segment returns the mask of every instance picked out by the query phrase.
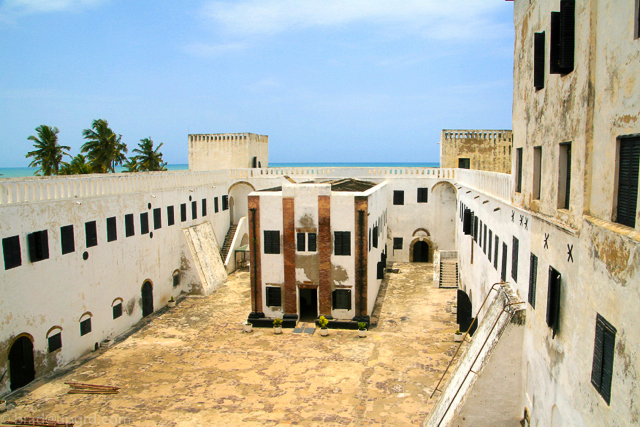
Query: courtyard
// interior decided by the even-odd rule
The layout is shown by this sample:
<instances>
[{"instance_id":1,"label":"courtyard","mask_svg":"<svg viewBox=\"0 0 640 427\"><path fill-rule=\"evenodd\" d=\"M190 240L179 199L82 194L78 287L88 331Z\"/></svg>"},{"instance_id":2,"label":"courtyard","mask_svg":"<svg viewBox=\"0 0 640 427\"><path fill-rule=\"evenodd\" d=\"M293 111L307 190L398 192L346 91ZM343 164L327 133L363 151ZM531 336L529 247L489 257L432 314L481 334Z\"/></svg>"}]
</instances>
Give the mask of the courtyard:
<instances>
[{"instance_id":1,"label":"courtyard","mask_svg":"<svg viewBox=\"0 0 640 427\"><path fill-rule=\"evenodd\" d=\"M296 334L286 328L282 335L274 335L272 328L254 328L252 333L243 333L242 323L250 311L249 269L240 270L230 275L226 284L208 297L187 296L173 309L164 309L143 320L141 326L107 350L93 352L58 372L35 382L8 399L9 410L0 416L4 422L26 417L41 417L60 422L74 422L76 426L111 425L160 426L273 426L277 425L328 426L420 426L436 400L429 397L455 351L452 335L457 328L455 316L448 307L456 299L456 290L433 288L432 263L394 263L398 273L389 273L378 298L374 323L366 338L358 338L357 330L330 330L329 337L321 337L319 332ZM121 387L118 394L67 394L69 381Z\"/></svg>"}]
</instances>

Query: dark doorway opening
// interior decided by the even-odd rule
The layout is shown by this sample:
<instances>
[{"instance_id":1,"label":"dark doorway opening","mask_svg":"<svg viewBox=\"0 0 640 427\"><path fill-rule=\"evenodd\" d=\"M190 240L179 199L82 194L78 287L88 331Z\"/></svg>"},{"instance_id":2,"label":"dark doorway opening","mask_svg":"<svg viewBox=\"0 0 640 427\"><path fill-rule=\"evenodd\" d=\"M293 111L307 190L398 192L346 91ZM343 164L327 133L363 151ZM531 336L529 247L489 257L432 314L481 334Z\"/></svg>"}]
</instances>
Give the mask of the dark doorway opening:
<instances>
[{"instance_id":1,"label":"dark doorway opening","mask_svg":"<svg viewBox=\"0 0 640 427\"><path fill-rule=\"evenodd\" d=\"M10 388L12 392L28 384L35 379L35 373L33 349L33 343L28 337L22 336L14 342L9 352L10 376Z\"/></svg>"},{"instance_id":2,"label":"dark doorway opening","mask_svg":"<svg viewBox=\"0 0 640 427\"><path fill-rule=\"evenodd\" d=\"M145 281L142 287L142 305L143 317L146 317L154 312L153 297L153 289L152 285L149 281Z\"/></svg>"},{"instance_id":3,"label":"dark doorway opening","mask_svg":"<svg viewBox=\"0 0 640 427\"><path fill-rule=\"evenodd\" d=\"M477 322L474 323L470 331L469 328L474 319L472 316L472 303L468 295L463 291L459 289L457 292L457 322L459 325L459 330L464 333L469 329L469 335L472 337L477 327Z\"/></svg>"},{"instance_id":4,"label":"dark doorway opening","mask_svg":"<svg viewBox=\"0 0 640 427\"><path fill-rule=\"evenodd\" d=\"M429 262L429 244L423 241L419 241L414 244L413 253L413 262Z\"/></svg>"},{"instance_id":5,"label":"dark doorway opening","mask_svg":"<svg viewBox=\"0 0 640 427\"><path fill-rule=\"evenodd\" d=\"M299 289L299 298L300 316L300 320L308 322L315 321L318 315L317 308L317 289Z\"/></svg>"}]
</instances>

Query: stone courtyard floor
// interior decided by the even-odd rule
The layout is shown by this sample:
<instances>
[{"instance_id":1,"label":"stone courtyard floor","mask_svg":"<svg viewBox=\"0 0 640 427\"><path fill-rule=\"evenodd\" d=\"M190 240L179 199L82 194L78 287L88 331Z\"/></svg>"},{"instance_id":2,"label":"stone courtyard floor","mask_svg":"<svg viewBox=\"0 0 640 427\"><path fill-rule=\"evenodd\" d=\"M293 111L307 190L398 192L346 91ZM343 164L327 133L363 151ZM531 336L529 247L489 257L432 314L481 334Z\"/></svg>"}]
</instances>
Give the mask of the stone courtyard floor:
<instances>
[{"instance_id":1,"label":"stone courtyard floor","mask_svg":"<svg viewBox=\"0 0 640 427\"><path fill-rule=\"evenodd\" d=\"M175 309L161 311L147 320L144 326L108 350L94 352L61 372L28 386L26 391L9 398L10 410L0 415L0 420L7 421L25 416L48 417L52 420L75 422L75 426L114 425L158 426L264 426L287 425L316 426L398 426L421 425L436 400L428 398L456 349L451 335L458 328L448 306L456 298L455 289L437 289L432 286L432 264L394 264L400 273L390 273L384 294L379 300L379 321L362 340L356 330L330 330L330 336L295 334L287 328L282 335L275 335L271 328L254 328L252 333L243 333L241 324L250 311L249 273L247 269L232 274L225 285L208 297L185 297ZM68 394L67 381L120 386L120 394L108 395Z\"/></svg>"}]
</instances>

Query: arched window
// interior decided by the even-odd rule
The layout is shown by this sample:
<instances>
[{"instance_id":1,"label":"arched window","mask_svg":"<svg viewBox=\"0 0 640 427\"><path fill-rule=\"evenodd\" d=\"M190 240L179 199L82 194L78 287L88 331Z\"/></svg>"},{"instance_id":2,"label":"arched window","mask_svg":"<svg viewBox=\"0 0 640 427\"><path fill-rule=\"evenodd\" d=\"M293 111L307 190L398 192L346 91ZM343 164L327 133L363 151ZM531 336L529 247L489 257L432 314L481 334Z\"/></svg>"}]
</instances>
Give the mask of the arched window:
<instances>
[{"instance_id":1,"label":"arched window","mask_svg":"<svg viewBox=\"0 0 640 427\"><path fill-rule=\"evenodd\" d=\"M88 312L85 312L80 318L80 332L81 336L83 336L89 334L92 330L91 317L92 319L92 313Z\"/></svg>"},{"instance_id":2,"label":"arched window","mask_svg":"<svg viewBox=\"0 0 640 427\"><path fill-rule=\"evenodd\" d=\"M123 299L121 298L115 298L112 303L112 307L113 319L116 319L122 316L123 308Z\"/></svg>"},{"instance_id":3,"label":"arched window","mask_svg":"<svg viewBox=\"0 0 640 427\"><path fill-rule=\"evenodd\" d=\"M53 326L47 333L46 337L48 342L48 352L51 353L58 350L62 347L62 342L61 337L62 327L58 326Z\"/></svg>"}]
</instances>

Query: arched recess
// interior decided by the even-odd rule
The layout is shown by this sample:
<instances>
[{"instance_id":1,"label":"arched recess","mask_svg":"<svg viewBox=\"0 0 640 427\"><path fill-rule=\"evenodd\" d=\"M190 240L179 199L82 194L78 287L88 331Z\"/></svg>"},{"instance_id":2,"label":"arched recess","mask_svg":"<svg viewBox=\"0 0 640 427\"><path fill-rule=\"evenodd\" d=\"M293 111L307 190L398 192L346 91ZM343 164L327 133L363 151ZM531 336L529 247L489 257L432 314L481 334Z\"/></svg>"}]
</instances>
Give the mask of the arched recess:
<instances>
[{"instance_id":1,"label":"arched recess","mask_svg":"<svg viewBox=\"0 0 640 427\"><path fill-rule=\"evenodd\" d=\"M428 230L424 228L418 228L413 232L412 236L416 236L417 234L422 233L426 234L427 237L430 237L430 234Z\"/></svg>"},{"instance_id":2,"label":"arched recess","mask_svg":"<svg viewBox=\"0 0 640 427\"><path fill-rule=\"evenodd\" d=\"M22 333L15 338L9 350L9 368L10 390L14 391L30 383L35 379L35 371L33 347L33 338L30 334Z\"/></svg>"},{"instance_id":3,"label":"arched recess","mask_svg":"<svg viewBox=\"0 0 640 427\"><path fill-rule=\"evenodd\" d=\"M255 191L255 187L251 184L245 181L240 181L230 185L228 192L231 210L230 215L230 222L233 224L237 224L241 218L248 215L248 194Z\"/></svg>"},{"instance_id":4,"label":"arched recess","mask_svg":"<svg viewBox=\"0 0 640 427\"><path fill-rule=\"evenodd\" d=\"M242 237L240 246L244 246L249 244L249 236L246 232Z\"/></svg>"},{"instance_id":5,"label":"arched recess","mask_svg":"<svg viewBox=\"0 0 640 427\"><path fill-rule=\"evenodd\" d=\"M433 262L434 247L433 243L429 237L425 236L419 236L412 241L410 245L410 262Z\"/></svg>"},{"instance_id":6,"label":"arched recess","mask_svg":"<svg viewBox=\"0 0 640 427\"><path fill-rule=\"evenodd\" d=\"M447 189L453 190L454 193L457 197L457 189L451 182L445 181L439 181L431 187L431 191L432 193L437 190L442 190L443 188L441 187L448 187Z\"/></svg>"},{"instance_id":7,"label":"arched recess","mask_svg":"<svg viewBox=\"0 0 640 427\"><path fill-rule=\"evenodd\" d=\"M472 314L473 311L471 299L469 297L463 290L458 289L457 294L457 322L459 326L459 330L463 332L469 331L469 335L472 337L477 327L477 322L473 322L474 318Z\"/></svg>"},{"instance_id":8,"label":"arched recess","mask_svg":"<svg viewBox=\"0 0 640 427\"><path fill-rule=\"evenodd\" d=\"M142 303L142 317L146 317L154 312L153 295L153 286L151 280L148 279L144 281L141 289Z\"/></svg>"}]
</instances>

